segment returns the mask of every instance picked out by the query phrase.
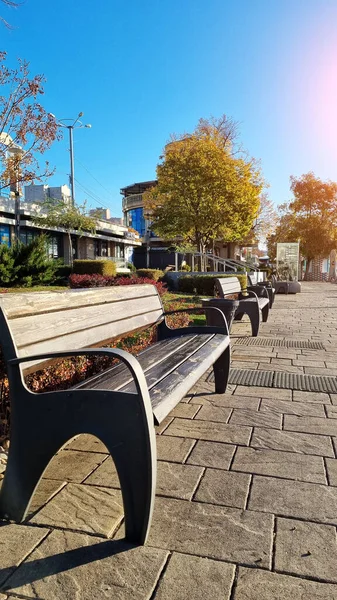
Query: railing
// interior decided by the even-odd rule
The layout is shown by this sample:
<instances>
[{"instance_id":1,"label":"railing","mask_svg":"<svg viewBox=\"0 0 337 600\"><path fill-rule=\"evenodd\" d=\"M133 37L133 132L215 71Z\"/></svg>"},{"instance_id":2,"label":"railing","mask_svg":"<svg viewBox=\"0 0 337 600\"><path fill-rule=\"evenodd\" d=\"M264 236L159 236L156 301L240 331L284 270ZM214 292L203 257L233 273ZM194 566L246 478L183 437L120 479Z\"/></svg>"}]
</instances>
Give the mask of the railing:
<instances>
[{"instance_id":1,"label":"railing","mask_svg":"<svg viewBox=\"0 0 337 600\"><path fill-rule=\"evenodd\" d=\"M207 253L199 253L197 252L193 253L189 252L183 253L179 252L175 252L175 270L179 270L179 255L186 257L190 256L190 266L192 271L194 271L196 262L201 262L204 266L204 270L207 271L207 269L212 263L213 271L220 272L237 272L243 270L247 272L252 271L258 271L258 267L252 265L238 260L219 257L215 255Z\"/></svg>"}]
</instances>

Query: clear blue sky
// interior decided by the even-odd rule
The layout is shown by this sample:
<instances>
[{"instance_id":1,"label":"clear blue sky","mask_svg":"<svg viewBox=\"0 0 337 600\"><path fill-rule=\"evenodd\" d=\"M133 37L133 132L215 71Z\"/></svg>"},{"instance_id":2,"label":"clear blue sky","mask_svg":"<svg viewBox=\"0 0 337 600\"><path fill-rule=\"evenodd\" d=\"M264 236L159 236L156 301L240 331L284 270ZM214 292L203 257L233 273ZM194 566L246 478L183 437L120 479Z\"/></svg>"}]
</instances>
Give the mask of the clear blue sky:
<instances>
[{"instance_id":1,"label":"clear blue sky","mask_svg":"<svg viewBox=\"0 0 337 600\"><path fill-rule=\"evenodd\" d=\"M84 112L84 122L92 123L92 128L75 131L75 177L90 194L101 198L101 203L110 207L115 216L121 215L120 188L137 181L153 179L159 155L170 134L191 131L200 117L218 116L225 113L240 123L242 143L252 155L261 160L264 175L270 186L269 195L276 205L289 199L289 177L313 170L320 178L337 180L337 0L55 0L26 0L18 10L10 10L0 4L0 12L15 28L11 32L0 26L0 49L6 49L11 65L18 56L29 60L32 73L44 73L47 80L43 102L46 109L61 118L75 117L80 110ZM53 186L68 182L69 164L68 141L66 137L48 153L48 158L56 168L56 174L50 181ZM91 206L99 205L76 183L77 201L87 198Z\"/></svg>"}]
</instances>

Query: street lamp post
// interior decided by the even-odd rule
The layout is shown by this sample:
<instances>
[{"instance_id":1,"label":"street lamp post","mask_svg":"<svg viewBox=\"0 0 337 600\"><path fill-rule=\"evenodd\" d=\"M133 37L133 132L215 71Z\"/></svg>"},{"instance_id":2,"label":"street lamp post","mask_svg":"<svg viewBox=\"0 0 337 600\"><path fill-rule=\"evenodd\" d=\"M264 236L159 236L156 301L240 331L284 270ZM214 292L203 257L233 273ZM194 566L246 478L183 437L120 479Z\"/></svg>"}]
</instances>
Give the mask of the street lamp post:
<instances>
[{"instance_id":1,"label":"street lamp post","mask_svg":"<svg viewBox=\"0 0 337 600\"><path fill-rule=\"evenodd\" d=\"M69 133L69 141L70 163L70 174L69 179L70 183L72 202L74 206L75 203L75 189L74 166L74 156L73 133L74 128L91 128L91 124L84 124L79 120L83 116L83 112L80 112L75 120L71 119L61 119L56 122L61 127L68 129ZM67 124L68 121L72 121L71 124Z\"/></svg>"}]
</instances>

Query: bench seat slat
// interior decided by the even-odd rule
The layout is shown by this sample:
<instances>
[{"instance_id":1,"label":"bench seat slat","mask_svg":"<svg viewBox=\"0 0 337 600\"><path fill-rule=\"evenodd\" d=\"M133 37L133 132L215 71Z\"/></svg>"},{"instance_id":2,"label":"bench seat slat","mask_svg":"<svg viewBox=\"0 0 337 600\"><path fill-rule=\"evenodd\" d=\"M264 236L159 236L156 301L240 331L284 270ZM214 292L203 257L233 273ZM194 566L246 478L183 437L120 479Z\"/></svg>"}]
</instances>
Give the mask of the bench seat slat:
<instances>
[{"instance_id":1,"label":"bench seat slat","mask_svg":"<svg viewBox=\"0 0 337 600\"><path fill-rule=\"evenodd\" d=\"M211 339L172 373L160 382L150 390L150 396L155 421L158 425L191 389L221 355L229 345L229 337L220 334L216 334Z\"/></svg>"},{"instance_id":2,"label":"bench seat slat","mask_svg":"<svg viewBox=\"0 0 337 600\"><path fill-rule=\"evenodd\" d=\"M177 352L183 347L191 342L196 337L196 333L173 338L169 338L162 340L156 344L154 352L153 350L154 346L151 346L138 354L137 358L145 374L149 369ZM104 371L93 376L76 385L73 389L83 389L87 388L94 389L119 390L133 380L129 370L123 363L109 368ZM136 391L135 386L133 386L132 391Z\"/></svg>"}]
</instances>

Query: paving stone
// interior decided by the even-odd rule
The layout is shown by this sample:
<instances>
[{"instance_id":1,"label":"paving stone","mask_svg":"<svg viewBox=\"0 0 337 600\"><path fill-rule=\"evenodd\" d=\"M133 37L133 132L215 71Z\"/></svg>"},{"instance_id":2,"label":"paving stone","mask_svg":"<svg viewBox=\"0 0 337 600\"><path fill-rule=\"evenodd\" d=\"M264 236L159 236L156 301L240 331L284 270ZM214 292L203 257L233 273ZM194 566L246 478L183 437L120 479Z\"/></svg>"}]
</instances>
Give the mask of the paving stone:
<instances>
[{"instance_id":1,"label":"paving stone","mask_svg":"<svg viewBox=\"0 0 337 600\"><path fill-rule=\"evenodd\" d=\"M326 405L326 410L328 418L337 418L337 406L335 405Z\"/></svg>"},{"instance_id":2,"label":"paving stone","mask_svg":"<svg viewBox=\"0 0 337 600\"><path fill-rule=\"evenodd\" d=\"M170 412L170 416L186 418L192 419L195 416L198 411L200 407L200 405L192 405L189 403L180 403Z\"/></svg>"},{"instance_id":3,"label":"paving stone","mask_svg":"<svg viewBox=\"0 0 337 600\"><path fill-rule=\"evenodd\" d=\"M328 525L320 525L315 523L298 521L278 518L277 523L275 565L275 570L307 577L320 579L332 582L337 582L337 572L336 568L337 560L336 528Z\"/></svg>"},{"instance_id":4,"label":"paving stone","mask_svg":"<svg viewBox=\"0 0 337 600\"><path fill-rule=\"evenodd\" d=\"M152 546L169 549L174 551L228 561L255 565L270 568L273 520L272 515L253 512L196 502L189 502L161 497L156 499L155 509L148 544Z\"/></svg>"},{"instance_id":5,"label":"paving stone","mask_svg":"<svg viewBox=\"0 0 337 600\"><path fill-rule=\"evenodd\" d=\"M161 435L172 421L173 421L174 417L170 415L168 415L161 423L161 424L155 427L155 430L156 434Z\"/></svg>"},{"instance_id":6,"label":"paving stone","mask_svg":"<svg viewBox=\"0 0 337 600\"><path fill-rule=\"evenodd\" d=\"M246 397L234 395L223 395L213 394L206 396L200 396L191 399L191 404L195 402L203 405L217 407L240 408L246 408L254 410L258 410L260 402L260 398L250 397Z\"/></svg>"},{"instance_id":7,"label":"paving stone","mask_svg":"<svg viewBox=\"0 0 337 600\"><path fill-rule=\"evenodd\" d=\"M45 478L65 481L65 480L79 483L91 472L106 459L106 454L77 451L65 451L61 450L52 460L44 474Z\"/></svg>"},{"instance_id":8,"label":"paving stone","mask_svg":"<svg viewBox=\"0 0 337 600\"><path fill-rule=\"evenodd\" d=\"M277 514L280 516L300 518L322 523L337 524L337 489L319 484L307 483L282 479L278 479L270 477L254 476L248 505L248 509Z\"/></svg>"},{"instance_id":9,"label":"paving stone","mask_svg":"<svg viewBox=\"0 0 337 600\"><path fill-rule=\"evenodd\" d=\"M293 394L293 400L295 401L312 403L316 402L325 404L329 404L331 403L330 398L328 393L311 392L301 391L295 391L294 389Z\"/></svg>"},{"instance_id":10,"label":"paving stone","mask_svg":"<svg viewBox=\"0 0 337 600\"><path fill-rule=\"evenodd\" d=\"M330 394L330 398L333 405L337 405L337 394Z\"/></svg>"},{"instance_id":11,"label":"paving stone","mask_svg":"<svg viewBox=\"0 0 337 600\"><path fill-rule=\"evenodd\" d=\"M42 479L39 484L33 496L29 509L28 517L38 510L45 504L57 493L66 485L66 482L62 482L55 480Z\"/></svg>"},{"instance_id":12,"label":"paving stone","mask_svg":"<svg viewBox=\"0 0 337 600\"><path fill-rule=\"evenodd\" d=\"M333 459L327 458L326 460L326 464L328 475L329 484L332 486L337 486L337 459Z\"/></svg>"},{"instance_id":13,"label":"paving stone","mask_svg":"<svg viewBox=\"0 0 337 600\"><path fill-rule=\"evenodd\" d=\"M265 570L257 569L248 569L243 567L239 567L239 571L235 594L233 600L336 600L337 596L337 585L315 582L300 578L276 573L272 573Z\"/></svg>"},{"instance_id":14,"label":"paving stone","mask_svg":"<svg viewBox=\"0 0 337 600\"><path fill-rule=\"evenodd\" d=\"M314 367L304 367L304 370L305 374L315 375L330 376L336 376L336 367L330 369L326 368Z\"/></svg>"},{"instance_id":15,"label":"paving stone","mask_svg":"<svg viewBox=\"0 0 337 600\"><path fill-rule=\"evenodd\" d=\"M157 444L157 456L158 460L168 461L173 462L184 462L195 442L195 440L187 438L176 437L165 435L167 436L157 436L156 440Z\"/></svg>"},{"instance_id":16,"label":"paving stone","mask_svg":"<svg viewBox=\"0 0 337 600\"><path fill-rule=\"evenodd\" d=\"M237 387L233 395L250 396L262 398L272 398L288 400L292 400L292 390L270 388L266 387L257 387L241 386L237 386Z\"/></svg>"},{"instance_id":17,"label":"paving stone","mask_svg":"<svg viewBox=\"0 0 337 600\"><path fill-rule=\"evenodd\" d=\"M232 409L227 407L209 406L204 405L200 410L196 416L195 419L199 420L220 422L227 423L228 420L232 412Z\"/></svg>"},{"instance_id":18,"label":"paving stone","mask_svg":"<svg viewBox=\"0 0 337 600\"><path fill-rule=\"evenodd\" d=\"M195 490L204 471L201 466L183 465L169 462L157 461L157 477L156 494L183 499L191 499ZM114 464L112 460L107 460L85 481L85 484L103 487L120 488L119 479Z\"/></svg>"},{"instance_id":19,"label":"paving stone","mask_svg":"<svg viewBox=\"0 0 337 600\"><path fill-rule=\"evenodd\" d=\"M251 432L251 428L225 424L221 423L208 422L194 419L195 420L190 420L175 418L168 428L165 432L166 435L173 435L183 437L228 443L247 445L249 441Z\"/></svg>"},{"instance_id":20,"label":"paving stone","mask_svg":"<svg viewBox=\"0 0 337 600\"><path fill-rule=\"evenodd\" d=\"M287 373L302 374L304 373L304 367L298 367L289 365L277 364L279 365L271 364L266 364L260 363L258 370L273 371L283 372Z\"/></svg>"},{"instance_id":21,"label":"paving stone","mask_svg":"<svg viewBox=\"0 0 337 600\"><path fill-rule=\"evenodd\" d=\"M277 370L277 368L276 367L280 365L290 365L292 364L292 360L291 359L287 357L288 358L273 357L271 360L271 364L274 364L275 366L275 370ZM294 362L293 364L295 364Z\"/></svg>"},{"instance_id":22,"label":"paving stone","mask_svg":"<svg viewBox=\"0 0 337 600\"><path fill-rule=\"evenodd\" d=\"M110 457L102 463L88 478L84 480L84 484L118 489L120 488L120 484L118 475L113 461L111 457Z\"/></svg>"},{"instance_id":23,"label":"paving stone","mask_svg":"<svg viewBox=\"0 0 337 600\"><path fill-rule=\"evenodd\" d=\"M101 600L105 598L111 600L142 600L150 598L167 558L168 552L144 546L134 547L127 544L123 541L105 540L92 536L78 534L66 531L53 531L6 583L6 591L14 592L22 597L43 600Z\"/></svg>"},{"instance_id":24,"label":"paving stone","mask_svg":"<svg viewBox=\"0 0 337 600\"><path fill-rule=\"evenodd\" d=\"M195 500L197 501L228 506L236 508L244 508L246 503L251 478L249 475L214 469L206 469L205 474L200 483L199 487L195 496Z\"/></svg>"},{"instance_id":25,"label":"paving stone","mask_svg":"<svg viewBox=\"0 0 337 600\"><path fill-rule=\"evenodd\" d=\"M291 414L299 416L311 416L324 417L326 416L323 404L313 404L281 400L269 399L262 399L259 411L264 412L273 412L281 414ZM336 418L337 416L337 409L336 411Z\"/></svg>"},{"instance_id":26,"label":"paving stone","mask_svg":"<svg viewBox=\"0 0 337 600\"><path fill-rule=\"evenodd\" d=\"M234 409L229 421L230 424L242 425L255 426L268 427L272 428L281 429L282 418L280 414L277 414L269 412L262 413L248 409Z\"/></svg>"},{"instance_id":27,"label":"paving stone","mask_svg":"<svg viewBox=\"0 0 337 600\"><path fill-rule=\"evenodd\" d=\"M243 369L257 369L259 364L263 364L262 363L240 360L242 361L236 360L232 362L232 368Z\"/></svg>"},{"instance_id":28,"label":"paving stone","mask_svg":"<svg viewBox=\"0 0 337 600\"><path fill-rule=\"evenodd\" d=\"M89 434L82 434L78 436L67 445L65 449L70 450L85 451L89 452L108 453L106 446L100 440L94 436Z\"/></svg>"},{"instance_id":29,"label":"paving stone","mask_svg":"<svg viewBox=\"0 0 337 600\"><path fill-rule=\"evenodd\" d=\"M156 494L161 495L188 500L191 500L194 492L204 471L202 467L187 465L183 465L166 462L157 462L157 477Z\"/></svg>"},{"instance_id":30,"label":"paving stone","mask_svg":"<svg viewBox=\"0 0 337 600\"><path fill-rule=\"evenodd\" d=\"M310 456L303 454L266 449L260 449L238 447L231 469L237 471L248 473L274 476L283 478L309 482L326 484L325 472L323 458L316 456Z\"/></svg>"},{"instance_id":31,"label":"paving stone","mask_svg":"<svg viewBox=\"0 0 337 600\"><path fill-rule=\"evenodd\" d=\"M329 435L337 435L337 421L333 419L314 417L299 417L291 415L285 415L284 420L284 430L288 430L302 432L318 434Z\"/></svg>"},{"instance_id":32,"label":"paving stone","mask_svg":"<svg viewBox=\"0 0 337 600\"><path fill-rule=\"evenodd\" d=\"M213 442L210 442L199 440L193 450L187 461L188 464L200 465L201 466L228 470L235 450L236 446Z\"/></svg>"},{"instance_id":33,"label":"paving stone","mask_svg":"<svg viewBox=\"0 0 337 600\"><path fill-rule=\"evenodd\" d=\"M67 484L52 500L30 519L30 523L46 526L54 526L108 537L114 532L121 522L124 514L122 500L120 491L107 488L102 488L77 484Z\"/></svg>"},{"instance_id":34,"label":"paving stone","mask_svg":"<svg viewBox=\"0 0 337 600\"><path fill-rule=\"evenodd\" d=\"M173 553L167 568L154 597L157 600L205 600L208 598L214 600L230 600L230 594L234 576L234 572L235 566L205 558L187 555L183 554Z\"/></svg>"},{"instance_id":35,"label":"paving stone","mask_svg":"<svg viewBox=\"0 0 337 600\"><path fill-rule=\"evenodd\" d=\"M0 570L0 585L2 585L7 578L15 569L32 551L43 539L49 533L49 529L41 528L35 528L4 522L0 522L0 553L1 557Z\"/></svg>"},{"instance_id":36,"label":"paving stone","mask_svg":"<svg viewBox=\"0 0 337 600\"><path fill-rule=\"evenodd\" d=\"M325 364L324 360L310 359L304 357L293 361L293 364L297 366L310 367L321 367L325 368Z\"/></svg>"}]
</instances>

